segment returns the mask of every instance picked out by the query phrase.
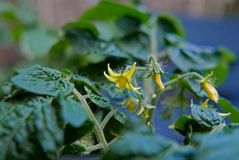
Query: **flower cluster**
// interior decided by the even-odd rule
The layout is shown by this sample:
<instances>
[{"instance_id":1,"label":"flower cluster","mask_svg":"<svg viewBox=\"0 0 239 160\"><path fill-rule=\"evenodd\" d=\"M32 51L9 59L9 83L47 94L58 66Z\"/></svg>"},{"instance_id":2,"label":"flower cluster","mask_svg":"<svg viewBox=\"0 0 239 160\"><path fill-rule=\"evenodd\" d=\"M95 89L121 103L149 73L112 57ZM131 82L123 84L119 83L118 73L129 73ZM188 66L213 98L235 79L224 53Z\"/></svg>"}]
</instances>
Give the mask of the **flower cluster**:
<instances>
[{"instance_id":1,"label":"flower cluster","mask_svg":"<svg viewBox=\"0 0 239 160\"><path fill-rule=\"evenodd\" d=\"M136 69L140 69L139 68L143 69L147 75L146 77L148 80L151 76L154 83L157 90L155 90L155 95L161 93L157 91L164 91L165 87L163 82L162 82L161 78L164 74L164 73L161 68L159 63L152 57L150 57L147 67L141 67L137 68L136 65L136 61L131 67L130 65L129 69L124 69L124 70L120 72L116 72L111 69L110 64L107 65L108 75L105 71L104 74L105 76L109 81L114 82L120 93L123 89L128 89L133 91L137 96L137 98L135 97L130 96L124 100L121 104L127 107L130 112L135 112L139 115L142 113L148 117L148 112L155 107L156 104L151 105L153 104L148 103L148 100L153 100L151 99L147 99L147 96L146 96L139 91L140 87L135 87L132 83L132 78L135 73ZM201 78L200 83L201 87L205 92L209 98L210 99L216 103L218 102L219 97L218 93L216 89L210 80L212 73L204 77L203 77L199 75L197 76ZM208 100L207 100L202 104L205 107L209 106L208 105Z\"/></svg>"}]
</instances>

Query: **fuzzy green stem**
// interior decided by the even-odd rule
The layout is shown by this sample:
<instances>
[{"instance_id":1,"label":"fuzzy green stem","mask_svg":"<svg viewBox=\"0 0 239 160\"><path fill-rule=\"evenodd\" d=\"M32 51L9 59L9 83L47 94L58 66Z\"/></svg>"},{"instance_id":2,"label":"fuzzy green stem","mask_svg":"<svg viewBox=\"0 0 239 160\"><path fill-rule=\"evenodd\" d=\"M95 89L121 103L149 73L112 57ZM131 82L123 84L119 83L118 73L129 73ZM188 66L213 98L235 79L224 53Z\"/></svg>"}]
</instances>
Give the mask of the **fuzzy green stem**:
<instances>
[{"instance_id":1,"label":"fuzzy green stem","mask_svg":"<svg viewBox=\"0 0 239 160\"><path fill-rule=\"evenodd\" d=\"M145 71L147 69L144 67L136 67L136 70L141 71Z\"/></svg>"},{"instance_id":2,"label":"fuzzy green stem","mask_svg":"<svg viewBox=\"0 0 239 160\"><path fill-rule=\"evenodd\" d=\"M165 83L164 82L165 88L173 84L178 82L180 80L186 77L192 76L197 77L201 79L205 78L199 74L195 72L188 72L190 73L186 73L182 75L181 75L176 78Z\"/></svg>"},{"instance_id":3,"label":"fuzzy green stem","mask_svg":"<svg viewBox=\"0 0 239 160\"><path fill-rule=\"evenodd\" d=\"M101 128L101 127L95 117L92 111L91 110L91 109L83 95L80 93L75 89L74 88L73 93L77 99L77 100L81 102L81 103L84 107L89 116L90 120L93 122L96 136L98 141L98 143L102 143L102 147L104 153L105 152L108 150L108 144L105 137L102 129Z\"/></svg>"},{"instance_id":4,"label":"fuzzy green stem","mask_svg":"<svg viewBox=\"0 0 239 160\"><path fill-rule=\"evenodd\" d=\"M157 60L157 27L155 23L152 26L150 33L150 54L153 59ZM154 120L154 116L155 108L149 110L149 118L147 119L147 123L152 130L153 133L155 130L153 120ZM149 92L148 90L148 92L149 94L147 95L151 96L151 93L155 92L153 91L151 87ZM156 105L157 100L155 100L154 98L150 100L153 102L155 103L152 105ZM147 90L147 87L146 88Z\"/></svg>"},{"instance_id":5,"label":"fuzzy green stem","mask_svg":"<svg viewBox=\"0 0 239 160\"><path fill-rule=\"evenodd\" d=\"M101 129L103 130L106 125L112 116L114 116L114 115L116 112L116 110L111 110L105 117L101 123Z\"/></svg>"},{"instance_id":6,"label":"fuzzy green stem","mask_svg":"<svg viewBox=\"0 0 239 160\"><path fill-rule=\"evenodd\" d=\"M90 146L86 148L86 152L92 152L100 149L103 148L103 144L101 143L97 144L93 146ZM108 143L108 146L115 142L117 139L117 137L116 137Z\"/></svg>"},{"instance_id":7,"label":"fuzzy green stem","mask_svg":"<svg viewBox=\"0 0 239 160\"><path fill-rule=\"evenodd\" d=\"M154 26L152 26L150 34L150 53L152 57L156 59L157 57L157 28L155 24Z\"/></svg>"}]
</instances>

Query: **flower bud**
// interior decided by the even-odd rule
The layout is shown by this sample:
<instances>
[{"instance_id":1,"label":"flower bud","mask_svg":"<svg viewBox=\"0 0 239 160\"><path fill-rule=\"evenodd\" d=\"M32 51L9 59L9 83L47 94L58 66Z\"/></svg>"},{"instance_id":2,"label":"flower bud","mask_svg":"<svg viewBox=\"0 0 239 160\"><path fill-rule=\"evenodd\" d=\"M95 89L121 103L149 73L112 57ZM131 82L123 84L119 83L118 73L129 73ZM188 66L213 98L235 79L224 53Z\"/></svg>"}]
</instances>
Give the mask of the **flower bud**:
<instances>
[{"instance_id":1,"label":"flower bud","mask_svg":"<svg viewBox=\"0 0 239 160\"><path fill-rule=\"evenodd\" d=\"M203 81L202 83L201 81L201 86L204 90L208 96L211 100L217 103L217 102L219 98L218 92L217 91L213 85L209 82L205 81Z\"/></svg>"},{"instance_id":2,"label":"flower bud","mask_svg":"<svg viewBox=\"0 0 239 160\"><path fill-rule=\"evenodd\" d=\"M125 103L127 104L125 104L130 112L134 112L135 107L134 109L135 105L135 104L134 100L130 99Z\"/></svg>"},{"instance_id":3,"label":"flower bud","mask_svg":"<svg viewBox=\"0 0 239 160\"><path fill-rule=\"evenodd\" d=\"M156 85L159 90L164 90L165 87L162 81L161 82L161 77L160 73L155 73L153 79L154 77L154 81Z\"/></svg>"},{"instance_id":4,"label":"flower bud","mask_svg":"<svg viewBox=\"0 0 239 160\"><path fill-rule=\"evenodd\" d=\"M139 102L138 99L132 98L127 98L127 99L123 101L118 103L119 104L120 104L128 108L129 112L135 112L135 106L138 105Z\"/></svg>"}]
</instances>

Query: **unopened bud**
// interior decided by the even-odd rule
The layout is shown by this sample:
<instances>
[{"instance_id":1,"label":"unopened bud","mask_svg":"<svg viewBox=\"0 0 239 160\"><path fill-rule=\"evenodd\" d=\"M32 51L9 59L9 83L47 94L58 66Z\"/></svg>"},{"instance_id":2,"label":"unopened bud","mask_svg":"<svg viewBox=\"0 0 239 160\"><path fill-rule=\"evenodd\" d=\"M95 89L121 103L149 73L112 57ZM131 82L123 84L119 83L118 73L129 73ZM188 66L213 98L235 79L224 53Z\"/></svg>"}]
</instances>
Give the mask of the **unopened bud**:
<instances>
[{"instance_id":1,"label":"unopened bud","mask_svg":"<svg viewBox=\"0 0 239 160\"><path fill-rule=\"evenodd\" d=\"M126 103L126 105L128 109L130 112L134 112L134 108L135 104L133 100L131 99L129 99Z\"/></svg>"},{"instance_id":2,"label":"unopened bud","mask_svg":"<svg viewBox=\"0 0 239 160\"><path fill-rule=\"evenodd\" d=\"M211 100L217 103L217 102L219 98L219 97L218 93L216 89L210 82L204 81L202 83L201 81L201 86L204 90L208 96Z\"/></svg>"},{"instance_id":3,"label":"unopened bud","mask_svg":"<svg viewBox=\"0 0 239 160\"><path fill-rule=\"evenodd\" d=\"M156 85L159 90L164 90L165 87L162 81L161 80L161 75L159 73L155 73L154 76L154 81Z\"/></svg>"}]
</instances>

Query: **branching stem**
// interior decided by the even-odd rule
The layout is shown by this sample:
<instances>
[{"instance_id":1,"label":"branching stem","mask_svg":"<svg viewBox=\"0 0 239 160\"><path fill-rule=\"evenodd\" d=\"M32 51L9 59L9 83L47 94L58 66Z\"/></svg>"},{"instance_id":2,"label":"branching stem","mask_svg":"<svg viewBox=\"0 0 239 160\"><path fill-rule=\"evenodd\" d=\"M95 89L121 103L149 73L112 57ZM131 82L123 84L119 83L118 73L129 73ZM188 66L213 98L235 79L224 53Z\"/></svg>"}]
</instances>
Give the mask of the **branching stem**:
<instances>
[{"instance_id":1,"label":"branching stem","mask_svg":"<svg viewBox=\"0 0 239 160\"><path fill-rule=\"evenodd\" d=\"M116 112L116 110L111 110L105 117L101 123L101 129L103 130L106 125L112 116L114 116L114 115Z\"/></svg>"},{"instance_id":2,"label":"branching stem","mask_svg":"<svg viewBox=\"0 0 239 160\"><path fill-rule=\"evenodd\" d=\"M152 58L157 60L157 54L158 56L157 51L157 25L154 23L152 26L150 34L150 54ZM147 121L148 126L152 129L152 133L153 132L155 131L154 124L154 116L155 108L149 110L149 117ZM150 91L148 91L149 94L147 95L151 96L151 93L155 93L154 92L151 87ZM156 105L157 99L155 102L155 99L154 100L153 98L151 103L155 103L151 105Z\"/></svg>"},{"instance_id":3,"label":"branching stem","mask_svg":"<svg viewBox=\"0 0 239 160\"><path fill-rule=\"evenodd\" d=\"M91 109L83 95L80 93L75 89L74 88L73 93L77 99L77 100L81 102L81 103L84 107L89 116L89 117L93 123L94 125L95 132L98 142L98 143L102 144L103 153L104 151L105 153L108 149L108 144L104 135L103 130L102 130L100 125L99 124L92 111L91 110Z\"/></svg>"},{"instance_id":4,"label":"branching stem","mask_svg":"<svg viewBox=\"0 0 239 160\"><path fill-rule=\"evenodd\" d=\"M101 143L97 144L92 146L90 146L86 148L86 152L92 152L103 148L103 144ZM116 137L108 143L108 147L110 145L117 140L117 137Z\"/></svg>"}]
</instances>

